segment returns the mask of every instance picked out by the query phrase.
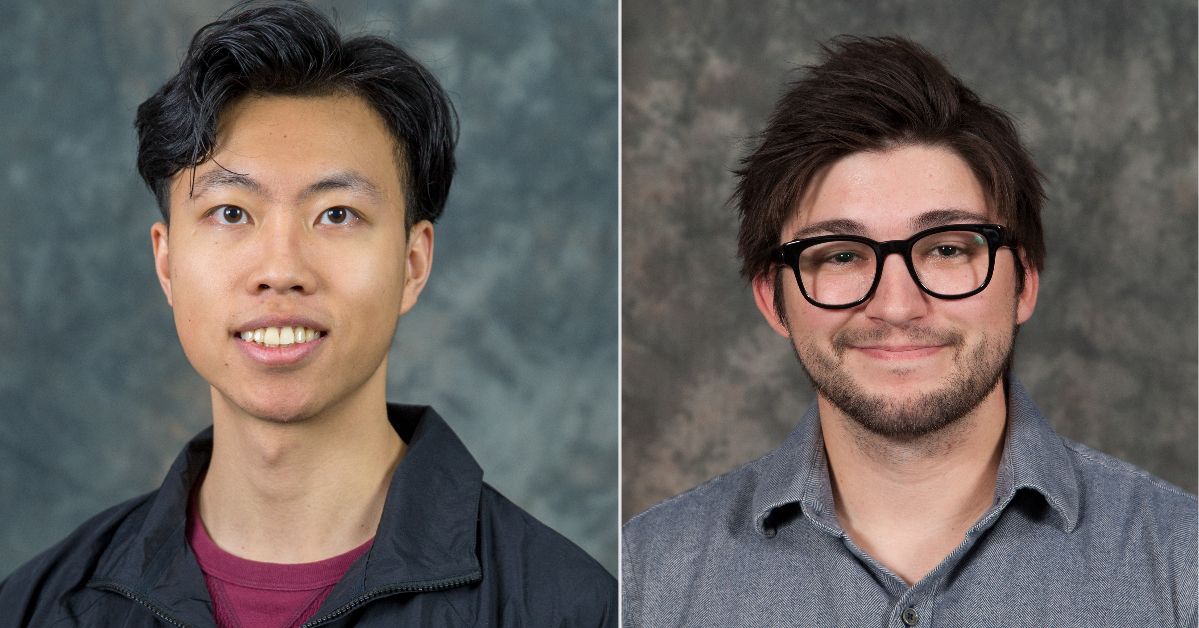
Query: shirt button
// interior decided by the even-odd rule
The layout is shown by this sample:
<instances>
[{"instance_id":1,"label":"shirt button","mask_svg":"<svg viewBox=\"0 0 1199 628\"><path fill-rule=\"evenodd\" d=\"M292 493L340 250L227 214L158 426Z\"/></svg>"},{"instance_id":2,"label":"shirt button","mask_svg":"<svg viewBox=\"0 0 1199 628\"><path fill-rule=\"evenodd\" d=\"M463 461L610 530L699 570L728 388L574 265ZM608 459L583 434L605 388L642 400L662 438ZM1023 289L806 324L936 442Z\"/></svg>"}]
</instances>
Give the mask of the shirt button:
<instances>
[{"instance_id":1,"label":"shirt button","mask_svg":"<svg viewBox=\"0 0 1199 628\"><path fill-rule=\"evenodd\" d=\"M908 626L916 626L919 622L919 616L917 612L914 608L910 607L903 611L902 616L903 622Z\"/></svg>"}]
</instances>

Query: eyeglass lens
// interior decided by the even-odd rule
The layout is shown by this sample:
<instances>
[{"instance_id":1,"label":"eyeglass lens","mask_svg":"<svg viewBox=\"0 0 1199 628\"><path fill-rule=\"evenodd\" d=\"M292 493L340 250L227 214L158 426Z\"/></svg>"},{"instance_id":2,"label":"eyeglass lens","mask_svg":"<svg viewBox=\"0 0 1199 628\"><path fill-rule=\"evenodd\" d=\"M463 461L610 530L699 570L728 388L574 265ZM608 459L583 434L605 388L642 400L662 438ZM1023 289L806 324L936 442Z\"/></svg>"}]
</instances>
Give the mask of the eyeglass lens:
<instances>
[{"instance_id":1,"label":"eyeglass lens","mask_svg":"<svg viewBox=\"0 0 1199 628\"><path fill-rule=\"evenodd\" d=\"M988 275L990 258L987 240L981 234L969 231L945 231L931 234L914 242L911 251L912 265L920 282L927 291L946 296L956 296L968 293L982 286ZM852 303L865 297L873 284L879 266L875 250L869 245L853 241L832 241L814 245L802 251L799 258L799 269L804 288L812 300L825 305L836 306Z\"/></svg>"}]
</instances>

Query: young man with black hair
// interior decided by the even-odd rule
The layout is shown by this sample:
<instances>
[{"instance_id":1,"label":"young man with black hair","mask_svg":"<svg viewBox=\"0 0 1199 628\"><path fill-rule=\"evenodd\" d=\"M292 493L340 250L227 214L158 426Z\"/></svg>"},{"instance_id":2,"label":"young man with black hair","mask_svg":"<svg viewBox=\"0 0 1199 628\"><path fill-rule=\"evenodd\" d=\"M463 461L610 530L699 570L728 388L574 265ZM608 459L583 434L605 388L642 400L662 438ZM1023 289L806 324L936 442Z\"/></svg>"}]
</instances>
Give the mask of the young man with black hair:
<instances>
[{"instance_id":1,"label":"young man with black hair","mask_svg":"<svg viewBox=\"0 0 1199 628\"><path fill-rule=\"evenodd\" d=\"M1010 370L1017 328L1033 314L1045 252L1040 221L1041 177L1006 114L982 102L926 50L903 38L844 38L782 96L756 148L737 173L742 269L766 322L790 341L818 396L785 444L771 454L651 508L627 522L623 537L623 613L627 626L817 625L822 626L1195 626L1197 599L1196 497L1136 468L1056 435Z\"/></svg>"},{"instance_id":2,"label":"young man with black hair","mask_svg":"<svg viewBox=\"0 0 1199 628\"><path fill-rule=\"evenodd\" d=\"M155 267L188 359L211 386L214 425L187 445L159 490L105 511L10 576L0 587L0 626L174 626L615 625L615 580L588 555L482 483L482 471L442 419L431 408L386 404L385 387L388 351L398 318L414 305L430 273L434 222L442 211L453 175L456 122L452 105L433 76L399 48L375 36L343 40L324 16L301 2L243 4L197 33L178 73L137 109L138 168L159 202L164 220L151 228Z\"/></svg>"}]
</instances>

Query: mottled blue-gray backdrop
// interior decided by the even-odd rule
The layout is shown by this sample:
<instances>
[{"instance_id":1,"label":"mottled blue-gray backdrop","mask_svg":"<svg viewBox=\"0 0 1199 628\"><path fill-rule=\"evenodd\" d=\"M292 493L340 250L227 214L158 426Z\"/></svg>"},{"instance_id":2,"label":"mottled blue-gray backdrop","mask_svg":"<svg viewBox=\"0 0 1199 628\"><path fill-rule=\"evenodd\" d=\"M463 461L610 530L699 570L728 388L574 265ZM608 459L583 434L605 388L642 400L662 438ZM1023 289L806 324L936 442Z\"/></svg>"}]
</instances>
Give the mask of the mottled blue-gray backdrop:
<instances>
[{"instance_id":1,"label":"mottled blue-gray backdrop","mask_svg":"<svg viewBox=\"0 0 1199 628\"><path fill-rule=\"evenodd\" d=\"M761 128L791 66L815 61L818 42L840 34L904 34L928 46L985 99L1011 112L1048 182L1044 216L1048 255L1035 314L1020 333L1015 371L1059 433L1140 466L1194 493L1197 487L1196 10L1195 0L1102 0L920 1L732 0L626 1L622 5L623 318L622 513L626 519L652 504L762 455L782 443L814 396L787 343L765 324L737 275L735 214L724 206L733 181L729 171L749 149L742 140Z\"/></svg>"},{"instance_id":2,"label":"mottled blue-gray backdrop","mask_svg":"<svg viewBox=\"0 0 1199 628\"><path fill-rule=\"evenodd\" d=\"M521 2L325 0L318 6L335 8L343 31L385 32L430 67L451 94L461 117L459 167L443 220L437 224L433 277L414 310L401 320L391 352L388 395L394 401L433 404L455 429L485 469L485 480L616 571L617 484L617 2L554 0ZM103 2L0 0L0 343L0 577L59 539L92 514L157 486L182 444L211 421L208 387L187 363L152 268L149 229L158 212L134 170L134 108L174 72L192 33L233 4L230 0L114 0Z\"/></svg>"}]
</instances>

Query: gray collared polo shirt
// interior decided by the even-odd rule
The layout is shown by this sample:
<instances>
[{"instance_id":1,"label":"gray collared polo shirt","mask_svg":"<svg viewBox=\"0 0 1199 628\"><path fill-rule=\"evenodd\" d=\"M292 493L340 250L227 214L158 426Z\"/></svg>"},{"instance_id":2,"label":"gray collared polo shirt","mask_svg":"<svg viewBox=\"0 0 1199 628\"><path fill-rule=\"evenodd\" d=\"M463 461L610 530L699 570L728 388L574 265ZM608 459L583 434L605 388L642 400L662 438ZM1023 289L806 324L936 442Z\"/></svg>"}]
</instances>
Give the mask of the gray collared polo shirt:
<instances>
[{"instance_id":1,"label":"gray collared polo shirt","mask_svg":"<svg viewBox=\"0 0 1199 628\"><path fill-rule=\"evenodd\" d=\"M1196 497L1138 468L1056 435L1015 377L1009 383L1008 428L992 506L967 533L964 542L912 587L856 546L840 526L834 508L817 407L814 403L784 445L762 458L657 505L631 519L624 528L622 554L623 613L625 626L885 626L898 628L942 626L1195 626L1199 596Z\"/></svg>"}]
</instances>

